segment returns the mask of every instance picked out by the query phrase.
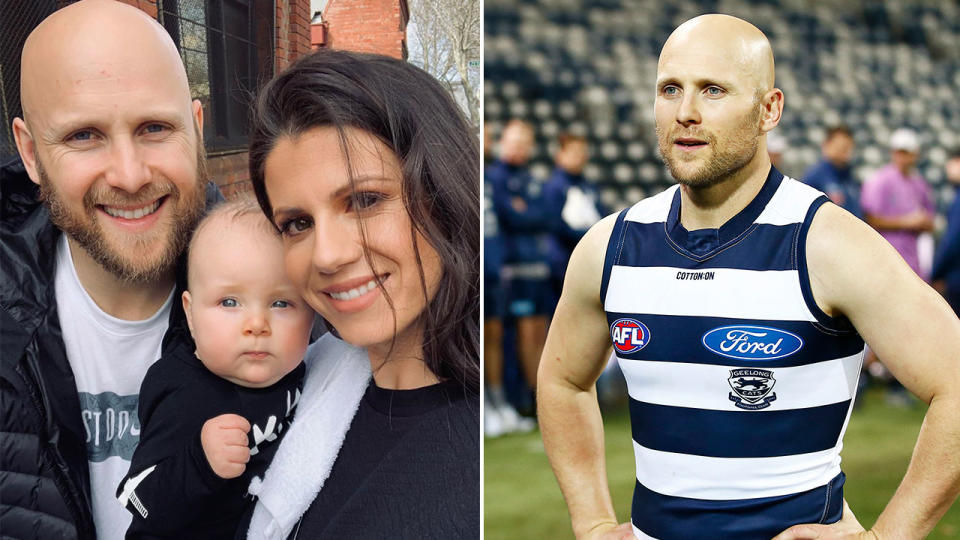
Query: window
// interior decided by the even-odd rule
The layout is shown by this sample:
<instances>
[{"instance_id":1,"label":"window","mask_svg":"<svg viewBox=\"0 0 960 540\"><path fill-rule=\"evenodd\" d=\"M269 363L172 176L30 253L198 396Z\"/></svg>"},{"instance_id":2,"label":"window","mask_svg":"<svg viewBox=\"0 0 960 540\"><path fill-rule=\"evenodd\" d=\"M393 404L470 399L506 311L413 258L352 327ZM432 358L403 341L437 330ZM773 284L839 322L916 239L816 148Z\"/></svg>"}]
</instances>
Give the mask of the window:
<instances>
[{"instance_id":1,"label":"window","mask_svg":"<svg viewBox=\"0 0 960 540\"><path fill-rule=\"evenodd\" d=\"M259 0L158 0L158 18L170 34L179 49L185 65L192 95L202 103L204 108L204 138L208 152L227 152L245 149L249 130L250 104L260 84L266 82L273 75L273 50L274 2Z\"/></svg>"}]
</instances>

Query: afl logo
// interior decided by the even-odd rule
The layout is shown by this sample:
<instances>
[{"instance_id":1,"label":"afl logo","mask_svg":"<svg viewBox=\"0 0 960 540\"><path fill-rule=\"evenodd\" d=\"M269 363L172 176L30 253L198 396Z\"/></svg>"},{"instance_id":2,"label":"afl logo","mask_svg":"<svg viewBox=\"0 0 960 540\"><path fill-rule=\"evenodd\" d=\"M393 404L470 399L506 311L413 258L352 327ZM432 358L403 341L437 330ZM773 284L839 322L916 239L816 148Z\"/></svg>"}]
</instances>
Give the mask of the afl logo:
<instances>
[{"instance_id":1,"label":"afl logo","mask_svg":"<svg viewBox=\"0 0 960 540\"><path fill-rule=\"evenodd\" d=\"M647 345L650 340L650 331L643 323L634 319L626 318L622 318L614 322L611 326L611 338L615 349L617 353L628 354L638 351Z\"/></svg>"}]
</instances>

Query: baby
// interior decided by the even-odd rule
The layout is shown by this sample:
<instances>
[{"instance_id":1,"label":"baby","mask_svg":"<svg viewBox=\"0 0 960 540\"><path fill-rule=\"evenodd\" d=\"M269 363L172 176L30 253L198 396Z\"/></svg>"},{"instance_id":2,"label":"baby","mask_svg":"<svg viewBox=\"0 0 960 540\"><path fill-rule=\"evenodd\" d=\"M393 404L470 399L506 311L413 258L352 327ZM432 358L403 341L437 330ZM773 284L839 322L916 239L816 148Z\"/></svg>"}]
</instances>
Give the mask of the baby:
<instances>
[{"instance_id":1,"label":"baby","mask_svg":"<svg viewBox=\"0 0 960 540\"><path fill-rule=\"evenodd\" d=\"M302 360L307 347L314 314L284 273L281 239L254 201L240 199L216 207L198 226L189 245L187 290L181 298L196 350L182 345L165 346L161 358L149 369L140 392L139 411L142 433L127 475L118 488L117 498L134 516L126 537L165 536L180 538L233 538L239 519L253 498L246 495L252 477L262 475L274 454L300 396L305 370Z\"/></svg>"}]
</instances>

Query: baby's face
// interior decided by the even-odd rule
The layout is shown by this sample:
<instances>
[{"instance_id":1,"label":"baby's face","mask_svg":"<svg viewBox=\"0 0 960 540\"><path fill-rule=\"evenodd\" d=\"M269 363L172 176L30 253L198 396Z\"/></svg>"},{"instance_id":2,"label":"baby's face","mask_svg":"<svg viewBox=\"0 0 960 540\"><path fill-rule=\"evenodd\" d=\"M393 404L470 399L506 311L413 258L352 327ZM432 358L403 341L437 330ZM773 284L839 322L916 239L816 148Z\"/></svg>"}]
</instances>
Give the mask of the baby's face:
<instances>
[{"instance_id":1,"label":"baby's face","mask_svg":"<svg viewBox=\"0 0 960 540\"><path fill-rule=\"evenodd\" d=\"M251 221L253 216L218 217L207 225L191 247L189 291L183 293L184 307L197 348L197 355L206 368L218 376L244 387L259 388L272 385L296 367L302 360L308 343L314 312L302 299L284 272L281 240Z\"/></svg>"}]
</instances>

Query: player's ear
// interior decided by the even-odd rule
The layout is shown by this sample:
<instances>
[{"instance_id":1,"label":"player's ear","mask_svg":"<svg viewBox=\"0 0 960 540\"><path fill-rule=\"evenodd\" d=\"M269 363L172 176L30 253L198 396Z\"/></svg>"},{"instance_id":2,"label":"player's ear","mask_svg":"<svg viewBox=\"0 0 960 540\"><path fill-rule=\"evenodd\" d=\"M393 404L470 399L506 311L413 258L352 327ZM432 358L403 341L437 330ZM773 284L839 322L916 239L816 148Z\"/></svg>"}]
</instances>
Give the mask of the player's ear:
<instances>
[{"instance_id":1,"label":"player's ear","mask_svg":"<svg viewBox=\"0 0 960 540\"><path fill-rule=\"evenodd\" d=\"M203 120L204 122L202 103L198 100L194 99L191 104L191 113L198 131L202 138L203 128Z\"/></svg>"},{"instance_id":2,"label":"player's ear","mask_svg":"<svg viewBox=\"0 0 960 540\"><path fill-rule=\"evenodd\" d=\"M12 130L17 149L29 178L36 184L40 184L40 179L36 154L37 148L36 142L23 119L17 116L12 123Z\"/></svg>"},{"instance_id":3,"label":"player's ear","mask_svg":"<svg viewBox=\"0 0 960 540\"><path fill-rule=\"evenodd\" d=\"M784 105L784 94L779 88L773 88L764 94L761 100L761 123L760 128L762 132L766 133L773 129L778 125L781 118Z\"/></svg>"},{"instance_id":4,"label":"player's ear","mask_svg":"<svg viewBox=\"0 0 960 540\"><path fill-rule=\"evenodd\" d=\"M192 321L192 311L191 313L192 298L189 291L184 291L181 296L184 313L185 313L189 329L192 336L196 339L196 338Z\"/></svg>"}]
</instances>

